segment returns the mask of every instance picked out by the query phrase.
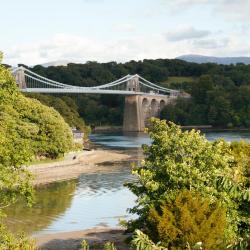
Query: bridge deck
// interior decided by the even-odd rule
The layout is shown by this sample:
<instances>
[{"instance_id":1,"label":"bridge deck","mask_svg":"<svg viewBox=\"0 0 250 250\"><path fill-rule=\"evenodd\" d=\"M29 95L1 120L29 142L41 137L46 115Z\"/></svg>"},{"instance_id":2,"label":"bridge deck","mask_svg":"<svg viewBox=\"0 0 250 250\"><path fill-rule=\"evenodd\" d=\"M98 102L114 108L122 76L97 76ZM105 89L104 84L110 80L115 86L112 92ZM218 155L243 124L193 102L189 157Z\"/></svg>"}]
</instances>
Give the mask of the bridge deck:
<instances>
[{"instance_id":1,"label":"bridge deck","mask_svg":"<svg viewBox=\"0 0 250 250\"><path fill-rule=\"evenodd\" d=\"M149 93L132 91L118 90L112 90L96 89L92 89L88 88L84 89L76 88L66 88L62 89L56 88L27 88L23 89L19 89L23 92L32 93L60 93L67 93L78 94L82 93L87 94L110 94L129 95L148 95L167 96L156 93Z\"/></svg>"}]
</instances>

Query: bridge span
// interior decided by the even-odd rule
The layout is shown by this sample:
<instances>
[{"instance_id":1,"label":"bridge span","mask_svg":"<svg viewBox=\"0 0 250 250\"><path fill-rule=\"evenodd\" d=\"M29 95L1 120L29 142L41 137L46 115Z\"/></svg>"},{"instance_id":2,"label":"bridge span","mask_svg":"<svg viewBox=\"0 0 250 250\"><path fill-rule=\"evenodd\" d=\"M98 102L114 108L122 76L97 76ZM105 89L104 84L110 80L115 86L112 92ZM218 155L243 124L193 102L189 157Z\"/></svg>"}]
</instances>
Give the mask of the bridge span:
<instances>
[{"instance_id":1,"label":"bridge span","mask_svg":"<svg viewBox=\"0 0 250 250\"><path fill-rule=\"evenodd\" d=\"M28 69L23 67L11 68L12 73L15 78L20 91L28 93L37 93L52 94L56 93L61 94L114 94L125 95L125 105L123 127L123 131L143 131L148 124L149 117L158 117L162 109L171 102L173 102L179 96L183 94L180 91L166 88L160 86L147 80L139 75L127 75L119 79L109 83L101 84L97 86L89 87L76 86L71 84L67 84L55 81L47 78L35 73Z\"/></svg>"}]
</instances>

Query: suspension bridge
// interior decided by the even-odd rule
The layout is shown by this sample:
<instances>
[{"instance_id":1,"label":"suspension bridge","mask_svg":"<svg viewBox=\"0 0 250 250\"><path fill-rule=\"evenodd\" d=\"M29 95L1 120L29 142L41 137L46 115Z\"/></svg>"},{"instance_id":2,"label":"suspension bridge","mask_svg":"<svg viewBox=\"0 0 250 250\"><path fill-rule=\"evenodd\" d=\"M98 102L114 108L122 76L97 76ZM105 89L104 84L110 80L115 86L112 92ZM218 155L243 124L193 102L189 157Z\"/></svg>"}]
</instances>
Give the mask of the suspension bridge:
<instances>
[{"instance_id":1,"label":"suspension bridge","mask_svg":"<svg viewBox=\"0 0 250 250\"><path fill-rule=\"evenodd\" d=\"M24 67L19 67L15 68L12 68L11 71L15 78L18 86L22 92L31 93L58 94L110 94L125 95L125 106L123 124L123 131L143 131L147 125L150 117L159 117L161 110L170 103L175 101L177 97L184 95L180 91L166 88L151 82L137 74L133 75L127 75L117 80L107 83L103 83L96 86L82 87L84 86L77 86L67 83L68 84L49 79L34 72Z\"/></svg>"},{"instance_id":2,"label":"suspension bridge","mask_svg":"<svg viewBox=\"0 0 250 250\"><path fill-rule=\"evenodd\" d=\"M35 93L70 93L81 94L79 93L88 94L109 94L132 95L142 95L146 94L165 95L178 95L179 91L166 88L160 86L147 80L144 78L136 74L134 75L127 75L119 79L112 82L107 83L92 87L88 87L76 86L71 84L67 84L52 80L42 76L28 69L21 66L21 67L14 68L11 70L16 79L17 84L22 92Z\"/></svg>"}]
</instances>

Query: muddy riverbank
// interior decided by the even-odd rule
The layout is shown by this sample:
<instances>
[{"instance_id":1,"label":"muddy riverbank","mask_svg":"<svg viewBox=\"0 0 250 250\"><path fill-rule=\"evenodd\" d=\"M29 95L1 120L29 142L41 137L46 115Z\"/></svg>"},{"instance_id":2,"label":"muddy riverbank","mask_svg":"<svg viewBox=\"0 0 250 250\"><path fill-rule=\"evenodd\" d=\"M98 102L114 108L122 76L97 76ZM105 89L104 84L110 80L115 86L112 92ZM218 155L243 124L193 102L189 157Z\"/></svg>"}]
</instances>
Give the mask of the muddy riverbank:
<instances>
[{"instance_id":1,"label":"muddy riverbank","mask_svg":"<svg viewBox=\"0 0 250 250\"><path fill-rule=\"evenodd\" d=\"M64 159L57 162L45 163L41 164L37 164L29 166L28 168L34 177L33 183L35 186L40 185L48 184L54 182L63 181L73 179L78 177L84 173L89 173L96 172L102 169L102 163L109 162L113 162L124 161L129 160L130 156L120 151L98 149L96 150L77 152L73 152L66 155Z\"/></svg>"}]
</instances>

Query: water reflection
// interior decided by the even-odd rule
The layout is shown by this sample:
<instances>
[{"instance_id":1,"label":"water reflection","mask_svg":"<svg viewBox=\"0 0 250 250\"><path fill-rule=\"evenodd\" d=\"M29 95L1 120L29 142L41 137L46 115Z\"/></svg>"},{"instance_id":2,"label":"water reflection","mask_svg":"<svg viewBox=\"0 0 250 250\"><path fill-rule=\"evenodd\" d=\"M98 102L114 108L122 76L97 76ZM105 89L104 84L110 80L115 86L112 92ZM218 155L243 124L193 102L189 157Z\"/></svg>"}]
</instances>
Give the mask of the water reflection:
<instances>
[{"instance_id":1,"label":"water reflection","mask_svg":"<svg viewBox=\"0 0 250 250\"><path fill-rule=\"evenodd\" d=\"M126 210L134 205L135 197L128 189L124 188L124 183L134 178L130 173L130 163L107 163L99 169L97 173L84 174L76 180L62 182L46 186L37 190L36 195L36 204L30 209L21 201L5 210L8 216L7 223L8 226L14 233L21 230L33 235L53 232L72 231L85 229L100 225L105 226L117 226L120 218L124 218L129 216Z\"/></svg>"},{"instance_id":2,"label":"water reflection","mask_svg":"<svg viewBox=\"0 0 250 250\"><path fill-rule=\"evenodd\" d=\"M4 212L8 215L7 220L7 225L11 231L16 232L20 231L24 231L30 233L41 230L49 226L52 222L66 211L71 205L72 199L74 195L76 188L76 181L72 181L65 182L61 182L48 185L40 188L36 190L36 203L31 207L27 207L24 201L19 201L14 205L7 208Z\"/></svg>"},{"instance_id":3,"label":"water reflection","mask_svg":"<svg viewBox=\"0 0 250 250\"><path fill-rule=\"evenodd\" d=\"M118 218L128 217L127 208L133 206L135 198L133 194L128 189L124 188L123 183L133 178L130 173L130 170L128 166L122 166L124 167L119 166L107 167L103 170L97 173L85 174L80 177L77 184L76 191L73 198L71 207L66 211L62 217L55 221L47 228L42 232L50 232L71 231L85 229L99 225L114 226L118 226Z\"/></svg>"},{"instance_id":4,"label":"water reflection","mask_svg":"<svg viewBox=\"0 0 250 250\"><path fill-rule=\"evenodd\" d=\"M115 169L114 171L106 173L101 172L99 173L83 174L85 175L80 176L75 196L100 196L108 192L116 192L124 188L123 184L133 178L129 173L129 169L125 166L124 169Z\"/></svg>"}]
</instances>

